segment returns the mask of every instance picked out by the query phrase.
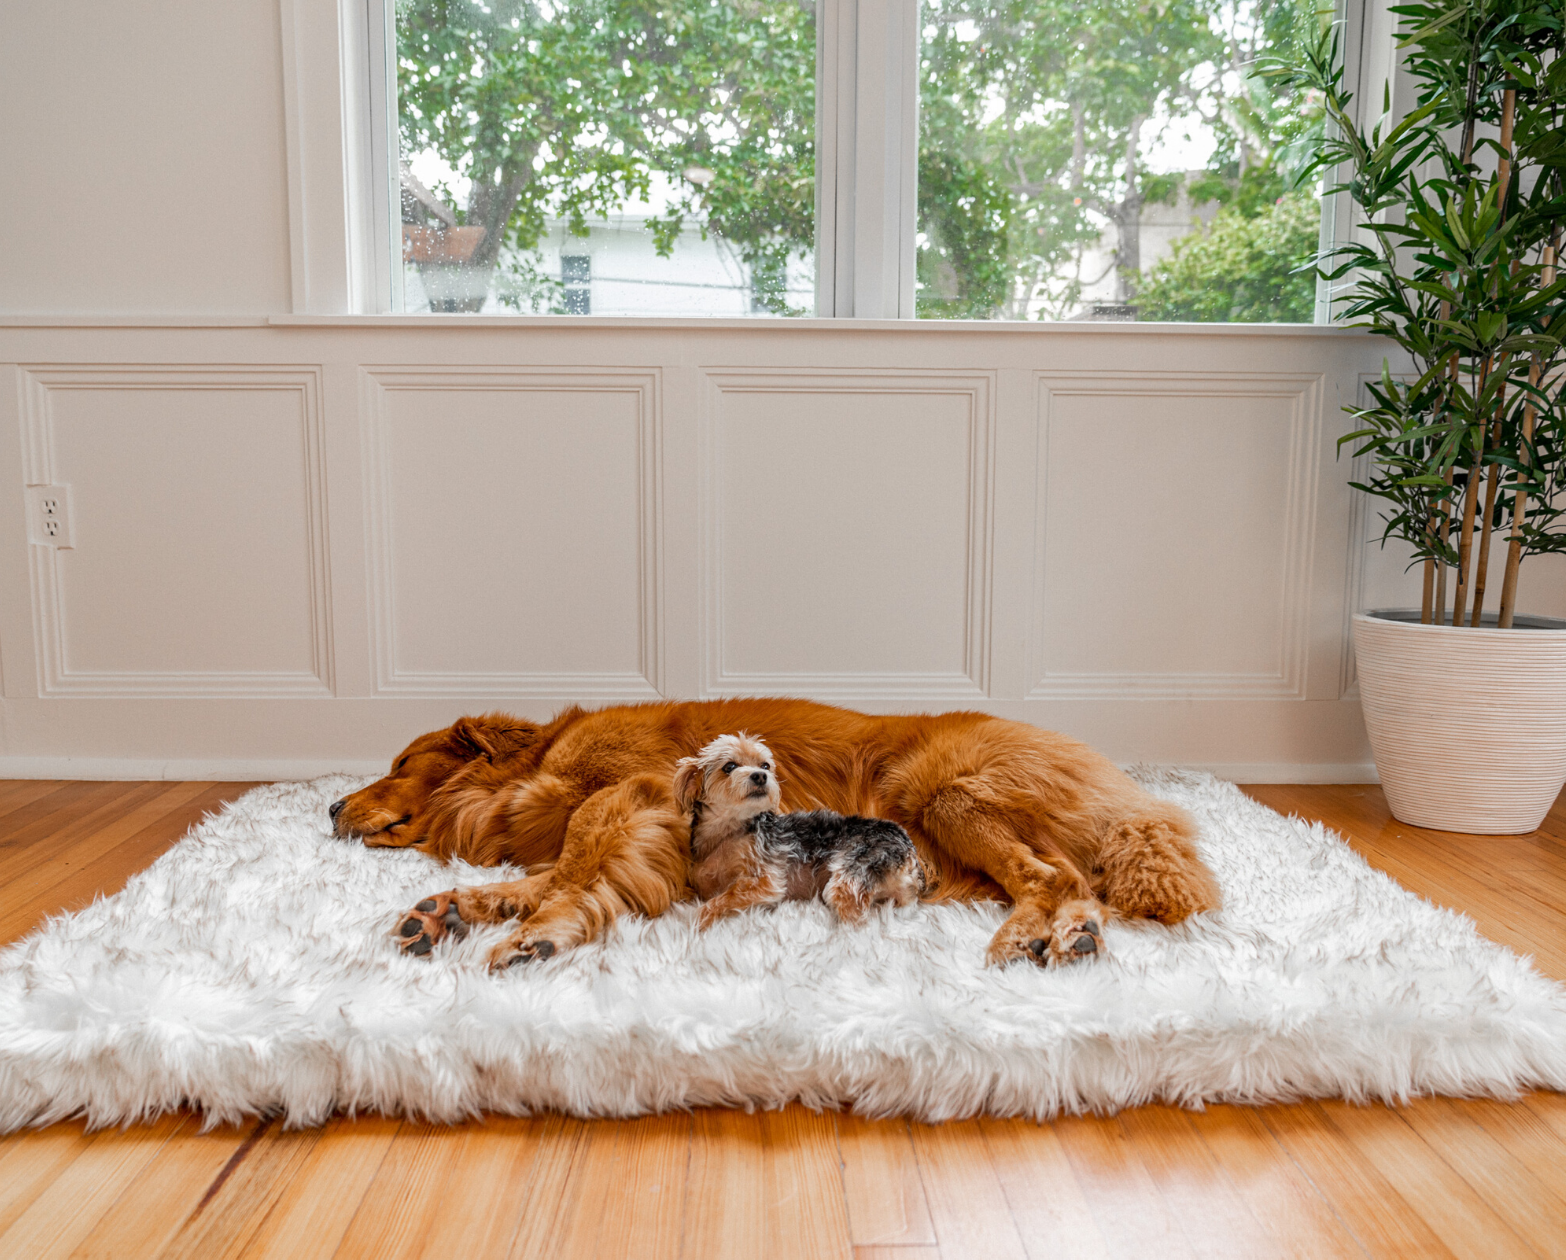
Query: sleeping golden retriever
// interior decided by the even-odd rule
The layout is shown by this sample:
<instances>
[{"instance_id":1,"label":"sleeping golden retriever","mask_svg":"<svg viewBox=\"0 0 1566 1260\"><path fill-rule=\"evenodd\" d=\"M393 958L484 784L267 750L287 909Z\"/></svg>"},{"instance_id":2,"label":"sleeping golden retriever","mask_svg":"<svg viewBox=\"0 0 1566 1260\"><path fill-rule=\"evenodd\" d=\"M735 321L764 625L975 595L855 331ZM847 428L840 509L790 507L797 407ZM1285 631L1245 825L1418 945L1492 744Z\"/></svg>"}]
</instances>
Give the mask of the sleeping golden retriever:
<instances>
[{"instance_id":1,"label":"sleeping golden retriever","mask_svg":"<svg viewBox=\"0 0 1566 1260\"><path fill-rule=\"evenodd\" d=\"M1009 899L1013 908L988 947L989 963L1072 961L1099 953L1107 913L1174 923L1219 904L1217 885L1194 849L1195 822L1177 806L1153 798L1102 756L1064 736L974 712L878 717L800 700L763 698L568 709L543 726L498 713L466 718L415 740L396 758L388 776L334 804L329 811L336 834L372 846L415 847L439 859L458 857L475 864L515 863L529 870L521 881L435 893L408 912L398 932L404 950L426 955L440 937L475 923L518 922L489 958L497 969L591 941L621 912L657 915L688 894L689 818L677 807L672 785L676 762L725 732L747 731L774 750L786 810L821 808L890 818L909 832L925 865L931 900Z\"/></svg>"}]
</instances>

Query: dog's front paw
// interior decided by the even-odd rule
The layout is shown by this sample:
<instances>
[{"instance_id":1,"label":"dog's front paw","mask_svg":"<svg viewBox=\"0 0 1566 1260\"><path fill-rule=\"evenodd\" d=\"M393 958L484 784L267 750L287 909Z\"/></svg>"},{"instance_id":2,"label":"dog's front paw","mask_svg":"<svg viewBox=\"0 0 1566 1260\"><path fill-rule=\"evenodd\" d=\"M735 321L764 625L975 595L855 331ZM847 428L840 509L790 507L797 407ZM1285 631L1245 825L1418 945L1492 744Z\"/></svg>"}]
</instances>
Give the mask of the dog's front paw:
<instances>
[{"instance_id":1,"label":"dog's front paw","mask_svg":"<svg viewBox=\"0 0 1566 1260\"><path fill-rule=\"evenodd\" d=\"M557 953L555 942L545 938L535 938L518 931L490 951L488 958L489 969L493 972L503 971L518 965L549 959Z\"/></svg>"},{"instance_id":2,"label":"dog's front paw","mask_svg":"<svg viewBox=\"0 0 1566 1260\"><path fill-rule=\"evenodd\" d=\"M1051 925L1051 932L1047 947L1047 961L1054 965L1063 965L1095 957L1103 953L1102 928L1104 913L1102 905L1091 901L1072 901L1061 906ZM1045 961L1045 949L1037 954L1041 961Z\"/></svg>"},{"instance_id":3,"label":"dog's front paw","mask_svg":"<svg viewBox=\"0 0 1566 1260\"><path fill-rule=\"evenodd\" d=\"M420 957L429 955L438 941L449 935L461 939L467 935L468 927L458 911L455 890L434 895L421 901L401 919L393 935L403 953Z\"/></svg>"},{"instance_id":4,"label":"dog's front paw","mask_svg":"<svg viewBox=\"0 0 1566 1260\"><path fill-rule=\"evenodd\" d=\"M986 963L990 966L1004 966L1022 960L1038 963L1044 961L1041 952L1047 948L1050 926L1049 918L1040 910L1030 907L1017 906L994 936L986 952Z\"/></svg>"}]
</instances>

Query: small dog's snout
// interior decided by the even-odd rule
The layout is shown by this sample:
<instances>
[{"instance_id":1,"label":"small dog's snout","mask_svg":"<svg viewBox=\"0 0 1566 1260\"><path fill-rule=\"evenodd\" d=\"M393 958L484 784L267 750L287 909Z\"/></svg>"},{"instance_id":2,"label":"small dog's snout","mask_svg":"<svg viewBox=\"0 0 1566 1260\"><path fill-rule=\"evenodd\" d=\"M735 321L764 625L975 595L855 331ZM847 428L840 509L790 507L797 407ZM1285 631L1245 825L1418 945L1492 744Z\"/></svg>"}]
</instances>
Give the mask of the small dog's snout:
<instances>
[{"instance_id":1,"label":"small dog's snout","mask_svg":"<svg viewBox=\"0 0 1566 1260\"><path fill-rule=\"evenodd\" d=\"M763 771L755 771L750 774L751 782L758 786L765 786L767 782L767 774Z\"/></svg>"},{"instance_id":2,"label":"small dog's snout","mask_svg":"<svg viewBox=\"0 0 1566 1260\"><path fill-rule=\"evenodd\" d=\"M346 806L346 798L335 801L329 808L329 817L335 823L339 815Z\"/></svg>"}]
</instances>

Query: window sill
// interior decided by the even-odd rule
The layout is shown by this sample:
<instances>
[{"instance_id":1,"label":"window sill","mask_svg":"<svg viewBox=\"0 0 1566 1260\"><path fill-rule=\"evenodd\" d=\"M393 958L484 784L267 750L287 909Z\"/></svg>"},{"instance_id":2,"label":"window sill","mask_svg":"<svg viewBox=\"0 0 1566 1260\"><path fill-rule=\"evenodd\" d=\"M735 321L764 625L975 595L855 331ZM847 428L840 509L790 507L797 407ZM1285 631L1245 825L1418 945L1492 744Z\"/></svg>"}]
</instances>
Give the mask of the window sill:
<instances>
[{"instance_id":1,"label":"window sill","mask_svg":"<svg viewBox=\"0 0 1566 1260\"><path fill-rule=\"evenodd\" d=\"M879 320L767 317L731 318L685 318L507 315L345 315L291 314L249 317L226 315L203 316L111 314L0 314L0 328L226 328L287 327L469 330L477 328L518 330L538 329L671 331L828 332L836 335L875 332L1044 336L1359 337L1372 335L1364 330L1330 325L1298 324L1231 324L1094 321Z\"/></svg>"},{"instance_id":2,"label":"window sill","mask_svg":"<svg viewBox=\"0 0 1566 1260\"><path fill-rule=\"evenodd\" d=\"M549 329L715 330L761 332L804 331L842 333L867 332L937 332L1021 335L1288 336L1366 336L1365 330L1314 324L1229 324L1096 321L874 320L865 319L762 317L734 318L681 318L517 315L497 316L448 314L434 315L276 315L266 321L274 326L468 329L472 328Z\"/></svg>"}]
</instances>

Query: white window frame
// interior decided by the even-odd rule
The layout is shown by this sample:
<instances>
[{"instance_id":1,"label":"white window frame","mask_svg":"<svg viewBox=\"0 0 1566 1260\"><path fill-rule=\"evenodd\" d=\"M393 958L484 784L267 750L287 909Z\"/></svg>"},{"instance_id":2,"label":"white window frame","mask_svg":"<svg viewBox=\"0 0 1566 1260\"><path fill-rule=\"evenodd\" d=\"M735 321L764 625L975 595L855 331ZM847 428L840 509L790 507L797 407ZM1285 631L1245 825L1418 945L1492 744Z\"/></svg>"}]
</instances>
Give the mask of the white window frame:
<instances>
[{"instance_id":1,"label":"white window frame","mask_svg":"<svg viewBox=\"0 0 1566 1260\"><path fill-rule=\"evenodd\" d=\"M401 312L401 269L392 264L401 226L389 167L399 143L389 88L395 77L395 41L388 0L281 0L281 17L289 191L292 303L296 315L363 315ZM817 0L817 316L832 318L913 320L915 312L919 0ZM1400 74L1388 0L1337 0L1346 68L1361 110L1379 113L1383 83L1392 78L1394 114L1407 106L1405 77ZM1345 193L1323 200L1322 244L1343 238L1353 229L1353 207ZM1318 290L1317 323L1329 322L1329 298L1324 284ZM922 321L927 329L949 321Z\"/></svg>"}]
</instances>

